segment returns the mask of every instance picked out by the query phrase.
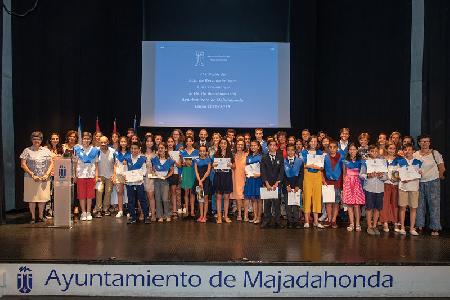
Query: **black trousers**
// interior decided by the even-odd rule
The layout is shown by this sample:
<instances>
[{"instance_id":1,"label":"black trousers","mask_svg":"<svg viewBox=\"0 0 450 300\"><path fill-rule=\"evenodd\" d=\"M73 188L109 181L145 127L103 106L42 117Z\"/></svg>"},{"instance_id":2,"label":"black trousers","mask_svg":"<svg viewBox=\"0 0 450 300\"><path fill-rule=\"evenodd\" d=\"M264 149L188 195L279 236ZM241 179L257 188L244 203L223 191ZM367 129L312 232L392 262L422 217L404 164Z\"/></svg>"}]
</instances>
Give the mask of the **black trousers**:
<instances>
[{"instance_id":1,"label":"black trousers","mask_svg":"<svg viewBox=\"0 0 450 300\"><path fill-rule=\"evenodd\" d=\"M275 224L281 224L280 219L281 212L280 211L280 203L281 205L280 197L272 199L264 199L264 211L263 224L267 224L270 222L272 215L272 211L273 211L275 219Z\"/></svg>"}]
</instances>

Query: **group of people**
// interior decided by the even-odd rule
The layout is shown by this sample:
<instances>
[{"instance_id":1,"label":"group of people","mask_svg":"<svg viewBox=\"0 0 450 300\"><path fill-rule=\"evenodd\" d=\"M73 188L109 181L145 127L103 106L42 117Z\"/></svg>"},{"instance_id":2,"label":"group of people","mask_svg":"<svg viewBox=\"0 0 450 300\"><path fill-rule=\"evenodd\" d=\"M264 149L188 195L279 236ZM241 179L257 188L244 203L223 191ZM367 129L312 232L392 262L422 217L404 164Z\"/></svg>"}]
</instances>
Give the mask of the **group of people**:
<instances>
[{"instance_id":1,"label":"group of people","mask_svg":"<svg viewBox=\"0 0 450 300\"><path fill-rule=\"evenodd\" d=\"M20 156L24 177L24 201L29 203L32 223L43 221L46 203L51 202L52 181L54 160L63 157L71 158L78 203L74 203L74 218L81 208L80 221L89 221L96 217L110 216L112 211L116 211L116 218L128 217L128 223L133 224L140 220L147 224L153 222L168 222L181 217L193 219L200 223L215 219L216 223L232 223L230 210L234 209L236 221L260 224L261 228L274 227L283 228L282 216L287 218L287 228L338 228L337 218L348 219L347 231L361 231L361 214L365 213L368 235L379 235L381 230L387 232L393 229L400 234L406 234L405 218L407 207L409 212L409 234L416 235L428 225L432 235L440 235L440 180L444 178L445 168L442 155L431 147L431 136L421 134L417 139L419 150L415 148L413 137L394 132L389 135L381 132L373 144L368 133L360 133L355 144L350 141L350 129L342 128L339 133L339 139L335 140L322 131L315 135L304 129L299 138L282 131L263 139L263 129L258 128L252 133L236 134L236 130L228 129L225 135L215 132L210 137L207 129L201 129L196 137L193 130L174 129L168 137L147 132L142 142L131 127L124 137L115 132L109 137L99 132L83 132L80 137L76 131L68 131L63 144L58 133L50 134L47 144L43 146L43 134L38 131L31 134L32 146L25 149ZM325 201L324 189L330 191L333 199ZM112 193L117 197L117 204L111 204ZM38 204L38 217L34 214ZM424 223L428 214L428 224Z\"/></svg>"}]
</instances>

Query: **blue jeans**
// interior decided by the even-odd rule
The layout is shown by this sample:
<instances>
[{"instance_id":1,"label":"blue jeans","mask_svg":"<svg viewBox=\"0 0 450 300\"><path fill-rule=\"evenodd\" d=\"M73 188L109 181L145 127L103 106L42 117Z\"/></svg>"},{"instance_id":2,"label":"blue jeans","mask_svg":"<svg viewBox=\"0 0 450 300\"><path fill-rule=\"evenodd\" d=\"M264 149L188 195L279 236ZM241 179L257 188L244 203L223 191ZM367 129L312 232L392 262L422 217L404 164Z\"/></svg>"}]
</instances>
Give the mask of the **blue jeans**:
<instances>
[{"instance_id":1,"label":"blue jeans","mask_svg":"<svg viewBox=\"0 0 450 300\"><path fill-rule=\"evenodd\" d=\"M148 208L146 195L143 184L139 185L126 185L128 201L128 207L130 214L132 220L136 220L136 209L135 211L137 199L140 202L142 211L143 211L144 217L144 218L148 218Z\"/></svg>"},{"instance_id":2,"label":"blue jeans","mask_svg":"<svg viewBox=\"0 0 450 300\"><path fill-rule=\"evenodd\" d=\"M428 182L420 182L419 199L416 218L416 226L421 228L425 226L425 219L427 206L428 206L429 220L429 228L432 230L441 230L442 228L440 222L440 180L436 179Z\"/></svg>"}]
</instances>

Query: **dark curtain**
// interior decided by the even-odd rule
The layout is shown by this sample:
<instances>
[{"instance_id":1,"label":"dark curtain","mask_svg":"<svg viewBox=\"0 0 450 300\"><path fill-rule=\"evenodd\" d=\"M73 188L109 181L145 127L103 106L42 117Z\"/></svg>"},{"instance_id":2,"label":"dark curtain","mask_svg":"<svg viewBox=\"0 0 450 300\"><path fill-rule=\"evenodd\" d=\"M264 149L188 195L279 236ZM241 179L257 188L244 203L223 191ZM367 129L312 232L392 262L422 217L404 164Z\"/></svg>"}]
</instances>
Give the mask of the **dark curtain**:
<instances>
[{"instance_id":1,"label":"dark curtain","mask_svg":"<svg viewBox=\"0 0 450 300\"><path fill-rule=\"evenodd\" d=\"M425 31L424 50L423 73L423 98L422 123L422 132L432 135L432 147L437 150L443 155L446 167L449 169L450 165L449 155L450 151L450 143L449 139L450 135L450 2L445 0L427 0L425 3ZM450 195L450 185L448 175L446 180L441 183L441 219L443 227L450 228L450 202L448 198Z\"/></svg>"},{"instance_id":2,"label":"dark curtain","mask_svg":"<svg viewBox=\"0 0 450 300\"><path fill-rule=\"evenodd\" d=\"M323 129L336 138L340 127L350 127L354 139L361 130L367 130L373 135L381 131L409 133L409 80L411 13L410 0L337 1L277 0L226 0L193 1L157 0L148 1L86 0L40 0L36 11L23 19L14 18L12 23L13 53L13 85L16 156L29 144L29 133L40 128L47 137L53 131L65 132L69 129L76 129L77 117L81 114L84 129L94 131L96 115L100 120L102 130L109 135L115 116L121 132L132 125L133 116L140 112L141 41L144 34L147 39L164 40L285 41L289 39L291 44L291 127L287 132L298 136L301 129L308 128L313 132ZM13 0L13 8L22 11L33 4L35 0ZM22 206L22 173L17 171L17 204ZM154 128L142 128L140 134L147 130L168 133L168 129ZM276 132L267 130L266 135Z\"/></svg>"}]
</instances>

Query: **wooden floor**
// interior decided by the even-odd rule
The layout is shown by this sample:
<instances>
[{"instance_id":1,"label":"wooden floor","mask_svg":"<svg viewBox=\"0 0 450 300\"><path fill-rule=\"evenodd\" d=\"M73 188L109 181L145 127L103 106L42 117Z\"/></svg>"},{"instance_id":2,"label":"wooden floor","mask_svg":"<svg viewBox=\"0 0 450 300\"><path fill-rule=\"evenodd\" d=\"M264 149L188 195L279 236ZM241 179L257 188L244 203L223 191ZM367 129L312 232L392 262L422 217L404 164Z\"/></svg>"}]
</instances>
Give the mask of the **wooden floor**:
<instances>
[{"instance_id":1,"label":"wooden floor","mask_svg":"<svg viewBox=\"0 0 450 300\"><path fill-rule=\"evenodd\" d=\"M175 262L190 263L263 263L332 264L450 264L450 236L445 233L438 238L425 235L416 237L402 236L392 232L384 233L379 236L370 236L363 232L347 232L344 227L337 229L262 229L255 225L248 223L216 224L211 222L200 224L193 221L178 220L170 223L135 224L127 226L125 218L104 217L90 222L76 223L72 229L63 229L46 227L51 223L37 225L17 224L0 225L0 262L91 262L114 263L171 263Z\"/></svg>"}]
</instances>

